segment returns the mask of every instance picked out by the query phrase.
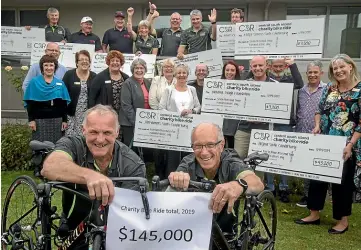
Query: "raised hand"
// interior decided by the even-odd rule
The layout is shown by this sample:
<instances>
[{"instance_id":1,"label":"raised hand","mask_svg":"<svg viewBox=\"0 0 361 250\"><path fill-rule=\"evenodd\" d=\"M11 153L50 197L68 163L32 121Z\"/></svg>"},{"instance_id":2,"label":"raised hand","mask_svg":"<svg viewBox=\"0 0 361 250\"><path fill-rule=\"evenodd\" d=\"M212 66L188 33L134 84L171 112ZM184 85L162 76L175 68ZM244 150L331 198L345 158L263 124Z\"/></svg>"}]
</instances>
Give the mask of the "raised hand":
<instances>
[{"instance_id":1,"label":"raised hand","mask_svg":"<svg viewBox=\"0 0 361 250\"><path fill-rule=\"evenodd\" d=\"M134 14L134 9L131 7L130 6L127 10L128 17L129 16L133 16Z\"/></svg>"},{"instance_id":2,"label":"raised hand","mask_svg":"<svg viewBox=\"0 0 361 250\"><path fill-rule=\"evenodd\" d=\"M211 11L211 15L208 15L209 20L211 23L216 22L217 16L217 12L215 8L214 7Z\"/></svg>"}]
</instances>

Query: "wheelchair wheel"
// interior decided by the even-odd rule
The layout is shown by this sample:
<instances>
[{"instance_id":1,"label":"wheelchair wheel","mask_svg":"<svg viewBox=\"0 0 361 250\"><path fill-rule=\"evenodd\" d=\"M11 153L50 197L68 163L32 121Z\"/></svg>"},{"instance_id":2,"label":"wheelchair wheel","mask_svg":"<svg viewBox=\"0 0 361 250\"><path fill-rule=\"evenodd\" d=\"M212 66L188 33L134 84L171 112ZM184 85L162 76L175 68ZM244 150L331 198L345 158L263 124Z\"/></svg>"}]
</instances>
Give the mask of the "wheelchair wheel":
<instances>
[{"instance_id":1,"label":"wheelchair wheel","mask_svg":"<svg viewBox=\"0 0 361 250\"><path fill-rule=\"evenodd\" d=\"M38 216L39 206L37 188L35 181L31 178L27 176L19 176L10 186L4 201L1 226L2 240L2 249L46 249L38 242L41 238L43 228L42 223L37 221Z\"/></svg>"},{"instance_id":2,"label":"wheelchair wheel","mask_svg":"<svg viewBox=\"0 0 361 250\"><path fill-rule=\"evenodd\" d=\"M248 244L248 249L264 249L273 250L275 247L276 234L277 224L277 217L276 200L271 191L264 191L258 195L257 200L257 205L255 209L255 214L253 220L254 224L252 225L252 229L249 235Z\"/></svg>"}]
</instances>

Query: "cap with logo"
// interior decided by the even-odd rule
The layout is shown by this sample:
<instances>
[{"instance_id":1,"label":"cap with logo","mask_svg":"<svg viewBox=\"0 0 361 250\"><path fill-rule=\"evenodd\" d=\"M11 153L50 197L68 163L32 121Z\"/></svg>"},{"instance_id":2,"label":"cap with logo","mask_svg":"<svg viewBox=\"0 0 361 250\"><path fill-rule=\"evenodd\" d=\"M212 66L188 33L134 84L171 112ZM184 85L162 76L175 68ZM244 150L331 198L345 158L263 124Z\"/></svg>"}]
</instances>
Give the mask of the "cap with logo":
<instances>
[{"instance_id":1,"label":"cap with logo","mask_svg":"<svg viewBox=\"0 0 361 250\"><path fill-rule=\"evenodd\" d=\"M116 17L120 17L125 18L125 14L121 11L116 11L114 16Z\"/></svg>"},{"instance_id":2,"label":"cap with logo","mask_svg":"<svg viewBox=\"0 0 361 250\"><path fill-rule=\"evenodd\" d=\"M85 18L84 16L81 20L81 24L82 23L90 22L93 23L93 21L91 17L87 16Z\"/></svg>"}]
</instances>

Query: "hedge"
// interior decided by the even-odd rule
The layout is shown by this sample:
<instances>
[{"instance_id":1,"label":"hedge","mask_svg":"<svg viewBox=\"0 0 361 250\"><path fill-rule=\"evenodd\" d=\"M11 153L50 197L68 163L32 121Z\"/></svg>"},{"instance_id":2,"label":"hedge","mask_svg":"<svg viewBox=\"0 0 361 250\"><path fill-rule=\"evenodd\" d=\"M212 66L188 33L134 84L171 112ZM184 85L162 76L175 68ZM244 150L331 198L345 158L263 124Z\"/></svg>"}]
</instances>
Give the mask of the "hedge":
<instances>
[{"instance_id":1,"label":"hedge","mask_svg":"<svg viewBox=\"0 0 361 250\"><path fill-rule=\"evenodd\" d=\"M23 125L17 124L18 125L11 124L7 124L2 126L1 141L1 164L2 170L30 170L31 168L30 159L31 161L31 151L29 147L29 143L31 139L31 131L27 125Z\"/></svg>"}]
</instances>

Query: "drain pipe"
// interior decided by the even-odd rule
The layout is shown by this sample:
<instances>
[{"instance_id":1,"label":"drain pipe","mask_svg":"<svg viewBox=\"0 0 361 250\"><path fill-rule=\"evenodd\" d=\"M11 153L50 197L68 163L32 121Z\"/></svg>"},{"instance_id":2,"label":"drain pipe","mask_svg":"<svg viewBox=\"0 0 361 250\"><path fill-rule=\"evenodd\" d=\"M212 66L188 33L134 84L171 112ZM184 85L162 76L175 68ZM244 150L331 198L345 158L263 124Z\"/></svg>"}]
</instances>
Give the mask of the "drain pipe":
<instances>
[{"instance_id":1,"label":"drain pipe","mask_svg":"<svg viewBox=\"0 0 361 250\"><path fill-rule=\"evenodd\" d=\"M269 17L269 8L272 1L273 0L268 0L265 6L264 13L264 21L268 21Z\"/></svg>"}]
</instances>

